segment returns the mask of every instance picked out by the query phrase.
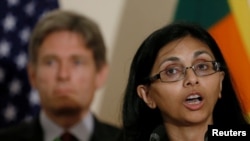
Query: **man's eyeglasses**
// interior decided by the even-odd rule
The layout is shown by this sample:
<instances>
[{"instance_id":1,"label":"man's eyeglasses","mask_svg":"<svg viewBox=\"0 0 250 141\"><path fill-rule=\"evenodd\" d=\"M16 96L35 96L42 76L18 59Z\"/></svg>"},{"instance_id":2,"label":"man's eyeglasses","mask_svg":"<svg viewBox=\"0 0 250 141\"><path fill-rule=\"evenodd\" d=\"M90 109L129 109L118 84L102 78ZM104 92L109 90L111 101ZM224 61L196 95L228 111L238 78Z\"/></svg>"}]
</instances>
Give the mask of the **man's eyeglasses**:
<instances>
[{"instance_id":1,"label":"man's eyeglasses","mask_svg":"<svg viewBox=\"0 0 250 141\"><path fill-rule=\"evenodd\" d=\"M219 62L213 61L206 61L202 62L199 62L190 67L186 67L181 64L174 64L170 65L165 69L161 71L157 74L149 78L150 82L152 82L158 79L159 79L163 82L173 82L178 81L184 79L184 78L186 74L187 69L192 69L194 72L196 76L207 76L215 73L219 71L220 71L221 66Z\"/></svg>"}]
</instances>

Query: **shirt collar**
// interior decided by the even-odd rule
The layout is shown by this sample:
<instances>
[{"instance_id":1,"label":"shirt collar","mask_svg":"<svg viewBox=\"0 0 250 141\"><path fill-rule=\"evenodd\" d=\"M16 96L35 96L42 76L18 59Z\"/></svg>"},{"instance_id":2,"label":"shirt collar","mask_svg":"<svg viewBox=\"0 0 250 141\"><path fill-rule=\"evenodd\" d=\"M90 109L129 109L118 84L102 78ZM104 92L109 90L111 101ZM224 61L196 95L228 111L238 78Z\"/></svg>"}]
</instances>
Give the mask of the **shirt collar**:
<instances>
[{"instance_id":1,"label":"shirt collar","mask_svg":"<svg viewBox=\"0 0 250 141\"><path fill-rule=\"evenodd\" d=\"M88 112L84 118L77 124L73 126L73 127L69 129L70 133L77 137L79 141L86 141L90 140L90 138L93 132L94 128L94 118L91 112ZM53 141L55 138L60 136L64 131L64 129L63 128L59 126L50 119L47 116L43 110L40 115L40 121L44 134L44 140L47 141Z\"/></svg>"}]
</instances>

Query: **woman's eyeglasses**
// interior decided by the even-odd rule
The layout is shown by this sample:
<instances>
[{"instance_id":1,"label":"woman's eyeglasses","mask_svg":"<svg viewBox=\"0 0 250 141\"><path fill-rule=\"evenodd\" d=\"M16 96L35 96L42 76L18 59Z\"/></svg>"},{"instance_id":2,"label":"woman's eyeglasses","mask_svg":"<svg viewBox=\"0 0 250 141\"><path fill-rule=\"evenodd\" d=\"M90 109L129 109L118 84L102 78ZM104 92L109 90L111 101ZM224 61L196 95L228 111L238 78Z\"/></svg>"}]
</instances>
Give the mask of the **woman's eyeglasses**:
<instances>
[{"instance_id":1,"label":"woman's eyeglasses","mask_svg":"<svg viewBox=\"0 0 250 141\"><path fill-rule=\"evenodd\" d=\"M194 72L196 76L206 76L211 75L219 71L220 71L221 66L219 62L213 61L206 61L202 62L199 62L190 67L186 67L181 64L176 64L170 65L165 69L161 71L157 74L149 78L150 82L152 82L158 79L159 79L163 82L173 82L178 81L184 79L184 78L186 74L187 69L192 69Z\"/></svg>"}]
</instances>

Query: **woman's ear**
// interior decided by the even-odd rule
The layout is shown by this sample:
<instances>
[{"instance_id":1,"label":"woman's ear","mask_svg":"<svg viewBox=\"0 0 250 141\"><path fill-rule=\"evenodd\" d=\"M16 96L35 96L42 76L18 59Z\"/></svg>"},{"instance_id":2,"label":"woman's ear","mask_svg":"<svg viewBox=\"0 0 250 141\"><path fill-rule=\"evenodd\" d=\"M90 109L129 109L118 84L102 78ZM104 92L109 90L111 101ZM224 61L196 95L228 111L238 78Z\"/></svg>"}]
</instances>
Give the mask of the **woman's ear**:
<instances>
[{"instance_id":1,"label":"woman's ear","mask_svg":"<svg viewBox=\"0 0 250 141\"><path fill-rule=\"evenodd\" d=\"M222 96L221 94L223 81L225 74L223 71L221 72L220 73L220 89L219 98L223 97Z\"/></svg>"},{"instance_id":2,"label":"woman's ear","mask_svg":"<svg viewBox=\"0 0 250 141\"><path fill-rule=\"evenodd\" d=\"M148 87L144 85L141 85L137 86L137 93L138 95L148 106L149 107L152 109L155 109L157 107L155 102L154 100L149 93Z\"/></svg>"}]
</instances>

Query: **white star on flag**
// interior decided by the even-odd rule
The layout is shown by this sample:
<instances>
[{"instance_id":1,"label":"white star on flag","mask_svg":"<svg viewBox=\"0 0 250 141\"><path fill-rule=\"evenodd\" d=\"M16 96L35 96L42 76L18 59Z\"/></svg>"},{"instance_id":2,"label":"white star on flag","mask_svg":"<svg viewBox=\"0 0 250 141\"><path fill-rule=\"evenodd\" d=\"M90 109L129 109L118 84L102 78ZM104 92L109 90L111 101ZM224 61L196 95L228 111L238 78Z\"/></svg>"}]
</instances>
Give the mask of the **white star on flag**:
<instances>
[{"instance_id":1,"label":"white star on flag","mask_svg":"<svg viewBox=\"0 0 250 141\"><path fill-rule=\"evenodd\" d=\"M20 31L19 37L21 40L23 44L28 42L29 36L30 38L30 33L31 31L29 27L26 27Z\"/></svg>"},{"instance_id":2,"label":"white star on flag","mask_svg":"<svg viewBox=\"0 0 250 141\"><path fill-rule=\"evenodd\" d=\"M16 63L18 68L21 69L25 68L27 63L27 58L26 54L22 52L22 53L19 54L16 59Z\"/></svg>"},{"instance_id":3,"label":"white star on flag","mask_svg":"<svg viewBox=\"0 0 250 141\"><path fill-rule=\"evenodd\" d=\"M16 109L12 104L8 104L8 105L5 110L4 115L7 120L10 121L14 120L16 117Z\"/></svg>"},{"instance_id":4,"label":"white star on flag","mask_svg":"<svg viewBox=\"0 0 250 141\"><path fill-rule=\"evenodd\" d=\"M16 25L16 21L15 17L11 14L8 14L4 20L3 23L4 30L7 32L9 31L13 31L14 30Z\"/></svg>"},{"instance_id":5,"label":"white star on flag","mask_svg":"<svg viewBox=\"0 0 250 141\"><path fill-rule=\"evenodd\" d=\"M0 57L7 57L9 55L10 49L11 48L9 42L8 42L4 40L0 42Z\"/></svg>"},{"instance_id":6,"label":"white star on flag","mask_svg":"<svg viewBox=\"0 0 250 141\"><path fill-rule=\"evenodd\" d=\"M13 6L17 5L19 2L19 0L8 0L7 3L8 1L8 6L12 7Z\"/></svg>"},{"instance_id":7,"label":"white star on flag","mask_svg":"<svg viewBox=\"0 0 250 141\"><path fill-rule=\"evenodd\" d=\"M27 15L32 16L34 14L35 6L34 8L34 4L35 3L31 2L25 6L25 11Z\"/></svg>"}]
</instances>

